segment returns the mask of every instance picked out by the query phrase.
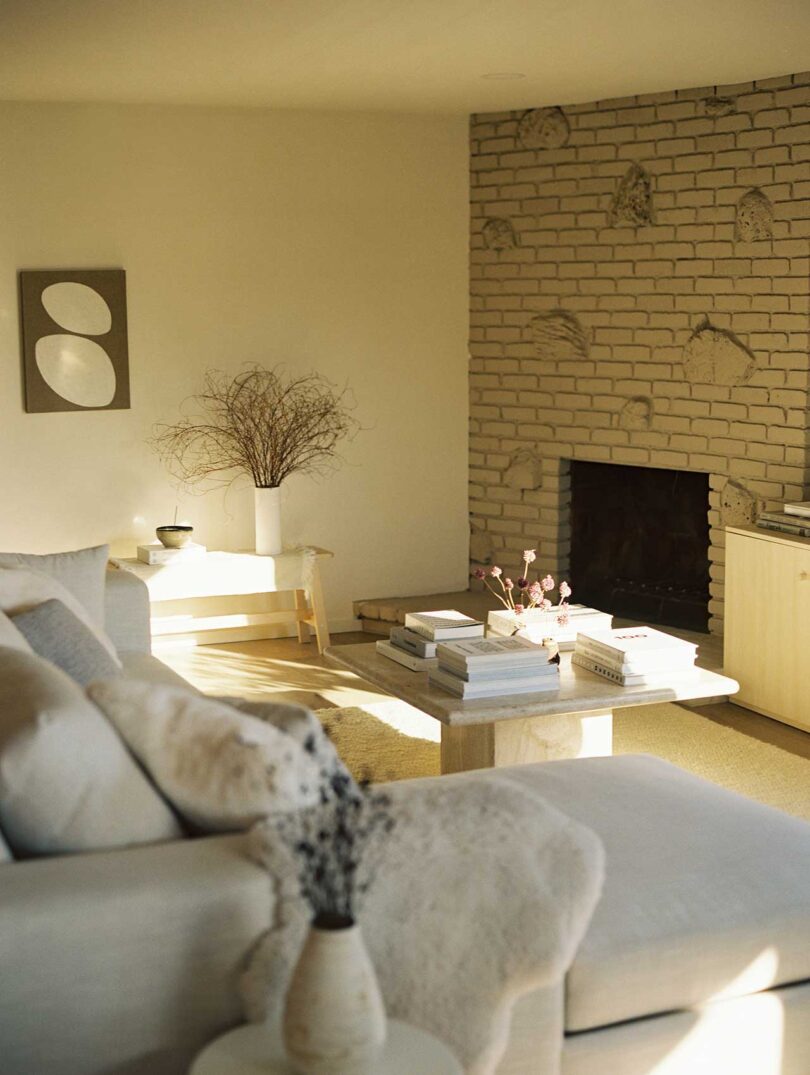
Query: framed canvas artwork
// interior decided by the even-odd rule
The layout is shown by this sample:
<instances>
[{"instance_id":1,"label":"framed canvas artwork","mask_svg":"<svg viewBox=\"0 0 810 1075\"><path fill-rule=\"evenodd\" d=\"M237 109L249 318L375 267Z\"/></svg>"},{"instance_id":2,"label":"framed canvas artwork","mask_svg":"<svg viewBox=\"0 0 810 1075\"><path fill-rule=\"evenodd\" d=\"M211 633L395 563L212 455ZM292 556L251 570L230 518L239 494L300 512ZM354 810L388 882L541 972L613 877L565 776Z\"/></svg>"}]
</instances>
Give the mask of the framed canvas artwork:
<instances>
[{"instance_id":1,"label":"framed canvas artwork","mask_svg":"<svg viewBox=\"0 0 810 1075\"><path fill-rule=\"evenodd\" d=\"M130 405L125 272L121 269L99 270L37 270L19 272L20 289L25 410L30 413L41 412L128 409Z\"/></svg>"}]
</instances>

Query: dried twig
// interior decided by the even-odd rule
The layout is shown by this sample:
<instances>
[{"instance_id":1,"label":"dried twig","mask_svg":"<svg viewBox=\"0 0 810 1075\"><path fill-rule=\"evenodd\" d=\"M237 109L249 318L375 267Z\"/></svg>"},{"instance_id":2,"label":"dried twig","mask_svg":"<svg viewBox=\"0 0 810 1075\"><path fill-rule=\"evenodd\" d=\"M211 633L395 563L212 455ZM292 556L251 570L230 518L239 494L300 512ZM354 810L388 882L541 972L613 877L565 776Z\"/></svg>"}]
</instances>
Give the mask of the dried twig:
<instances>
[{"instance_id":1,"label":"dried twig","mask_svg":"<svg viewBox=\"0 0 810 1075\"><path fill-rule=\"evenodd\" d=\"M374 879L378 853L381 849L380 837L391 832L395 825L390 796L367 785L357 785L347 771L338 768L330 773L323 771L319 806L282 814L276 820L277 831L296 861L301 893L309 905L315 924L336 926L356 921L363 898Z\"/></svg>"},{"instance_id":2,"label":"dried twig","mask_svg":"<svg viewBox=\"0 0 810 1075\"><path fill-rule=\"evenodd\" d=\"M318 373L292 377L279 366L272 369L252 365L233 377L219 370L207 370L203 391L186 402L195 404L198 414L185 416L175 423L158 425L150 442L175 476L191 486L207 480L229 484L238 472L248 473L257 487L277 487L292 473L322 473L339 463L338 442L353 435L359 427L353 414L348 389L338 390Z\"/></svg>"}]
</instances>

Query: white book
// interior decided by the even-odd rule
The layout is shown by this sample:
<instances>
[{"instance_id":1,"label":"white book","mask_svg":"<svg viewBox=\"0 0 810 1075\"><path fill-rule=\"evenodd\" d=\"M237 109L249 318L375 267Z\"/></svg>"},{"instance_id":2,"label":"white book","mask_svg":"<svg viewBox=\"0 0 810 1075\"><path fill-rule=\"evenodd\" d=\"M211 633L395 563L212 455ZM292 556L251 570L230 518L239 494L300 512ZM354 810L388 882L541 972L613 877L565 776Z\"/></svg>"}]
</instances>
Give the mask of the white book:
<instances>
[{"instance_id":1,"label":"white book","mask_svg":"<svg viewBox=\"0 0 810 1075\"><path fill-rule=\"evenodd\" d=\"M406 613L404 626L432 641L484 636L484 624L455 610L438 610L438 611Z\"/></svg>"},{"instance_id":2,"label":"white book","mask_svg":"<svg viewBox=\"0 0 810 1075\"><path fill-rule=\"evenodd\" d=\"M137 546L137 559L148 565L165 565L198 560L204 557L207 552L206 546L191 542L181 548L167 548L158 542Z\"/></svg>"},{"instance_id":3,"label":"white book","mask_svg":"<svg viewBox=\"0 0 810 1075\"><path fill-rule=\"evenodd\" d=\"M391 628L389 639L391 643L401 649L420 657L432 658L436 656L436 649L437 643L431 641L408 628L396 626Z\"/></svg>"},{"instance_id":4,"label":"white book","mask_svg":"<svg viewBox=\"0 0 810 1075\"><path fill-rule=\"evenodd\" d=\"M437 655L443 664L447 663L460 666L468 669L474 667L490 667L495 669L501 666L507 667L517 665L545 665L548 661L548 652L541 646L521 637L496 637L473 639L463 641L440 643L437 647Z\"/></svg>"},{"instance_id":5,"label":"white book","mask_svg":"<svg viewBox=\"0 0 810 1075\"><path fill-rule=\"evenodd\" d=\"M443 664L440 659L438 667L467 682L481 684L494 681L501 683L518 684L528 680L532 681L550 676L558 676L558 665L554 663L547 663L543 665L534 665L512 666L505 668L499 665L495 668L478 668L464 669L459 666Z\"/></svg>"},{"instance_id":6,"label":"white book","mask_svg":"<svg viewBox=\"0 0 810 1075\"><path fill-rule=\"evenodd\" d=\"M639 626L613 629L609 631L580 631L577 637L577 642L582 637L583 644L588 646L593 650L615 660L627 661L631 657L650 654L674 656L680 654L696 654L698 646L648 626Z\"/></svg>"},{"instance_id":7,"label":"white book","mask_svg":"<svg viewBox=\"0 0 810 1075\"><path fill-rule=\"evenodd\" d=\"M810 519L810 501L804 501L806 502L784 503L784 513L790 515Z\"/></svg>"},{"instance_id":8,"label":"white book","mask_svg":"<svg viewBox=\"0 0 810 1075\"><path fill-rule=\"evenodd\" d=\"M572 664L604 677L623 686L647 686L666 685L671 683L673 679L687 677L692 670L694 666L680 667L675 670L663 670L641 674L626 674L618 671L607 663L592 659L576 651L572 658Z\"/></svg>"},{"instance_id":9,"label":"white book","mask_svg":"<svg viewBox=\"0 0 810 1075\"><path fill-rule=\"evenodd\" d=\"M466 700L540 693L558 689L559 685L559 673L525 681L519 681L517 685L507 680L491 680L486 683L470 683L440 667L429 672L430 682L449 692Z\"/></svg>"},{"instance_id":10,"label":"white book","mask_svg":"<svg viewBox=\"0 0 810 1075\"><path fill-rule=\"evenodd\" d=\"M413 671L423 671L438 668L438 660L434 658L423 658L403 650L386 640L378 640L376 644L376 651L380 654Z\"/></svg>"},{"instance_id":11,"label":"white book","mask_svg":"<svg viewBox=\"0 0 810 1075\"><path fill-rule=\"evenodd\" d=\"M690 667L695 663L696 654L688 650L677 652L631 654L624 658L608 656L604 651L600 651L593 647L580 635L577 639L575 653L590 660L597 661L619 673L627 675L674 671Z\"/></svg>"},{"instance_id":12,"label":"white book","mask_svg":"<svg viewBox=\"0 0 810 1075\"><path fill-rule=\"evenodd\" d=\"M795 524L782 522L776 522L761 518L757 520L756 526L777 533L784 533L794 536L799 536L806 537L810 536L810 520L804 520L795 515Z\"/></svg>"}]
</instances>

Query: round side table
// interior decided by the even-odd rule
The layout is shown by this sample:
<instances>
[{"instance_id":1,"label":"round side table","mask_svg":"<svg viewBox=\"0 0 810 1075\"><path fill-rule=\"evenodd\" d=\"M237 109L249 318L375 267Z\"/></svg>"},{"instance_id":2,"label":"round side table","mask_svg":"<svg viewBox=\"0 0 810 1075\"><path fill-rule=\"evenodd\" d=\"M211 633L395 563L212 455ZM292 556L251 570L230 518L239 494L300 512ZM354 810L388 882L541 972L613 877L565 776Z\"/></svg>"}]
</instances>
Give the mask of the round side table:
<instances>
[{"instance_id":1,"label":"round side table","mask_svg":"<svg viewBox=\"0 0 810 1075\"><path fill-rule=\"evenodd\" d=\"M240 1027L211 1042L197 1057L190 1068L189 1075L294 1075L294 1070L287 1061L279 1034L260 1024L253 1024ZM461 1066L444 1044L430 1034L397 1020L389 1020L386 1045L373 1075L457 1075L464 1075Z\"/></svg>"}]
</instances>

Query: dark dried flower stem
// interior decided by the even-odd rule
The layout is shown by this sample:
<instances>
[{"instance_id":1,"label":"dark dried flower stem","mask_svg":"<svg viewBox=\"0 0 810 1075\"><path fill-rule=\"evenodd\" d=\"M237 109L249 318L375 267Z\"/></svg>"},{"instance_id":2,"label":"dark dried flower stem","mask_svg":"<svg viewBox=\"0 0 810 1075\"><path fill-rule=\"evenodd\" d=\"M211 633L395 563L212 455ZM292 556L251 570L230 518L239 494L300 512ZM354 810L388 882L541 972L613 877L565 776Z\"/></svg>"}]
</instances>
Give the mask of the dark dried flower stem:
<instances>
[{"instance_id":1,"label":"dark dried flower stem","mask_svg":"<svg viewBox=\"0 0 810 1075\"><path fill-rule=\"evenodd\" d=\"M353 415L348 389L338 390L318 373L295 377L285 374L281 365L271 369L252 365L233 377L219 370L206 371L203 391L189 400L199 411L172 424L157 425L150 443L175 476L191 486L210 479L228 485L239 472L247 473L257 487L277 487L293 473L322 473L339 462L337 445L360 428Z\"/></svg>"}]
</instances>

